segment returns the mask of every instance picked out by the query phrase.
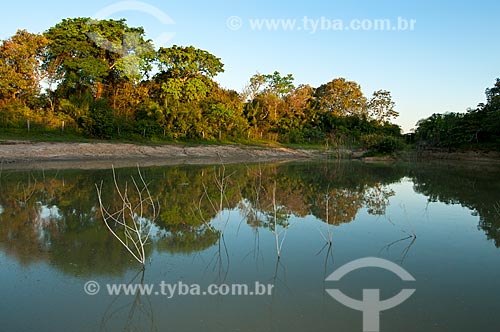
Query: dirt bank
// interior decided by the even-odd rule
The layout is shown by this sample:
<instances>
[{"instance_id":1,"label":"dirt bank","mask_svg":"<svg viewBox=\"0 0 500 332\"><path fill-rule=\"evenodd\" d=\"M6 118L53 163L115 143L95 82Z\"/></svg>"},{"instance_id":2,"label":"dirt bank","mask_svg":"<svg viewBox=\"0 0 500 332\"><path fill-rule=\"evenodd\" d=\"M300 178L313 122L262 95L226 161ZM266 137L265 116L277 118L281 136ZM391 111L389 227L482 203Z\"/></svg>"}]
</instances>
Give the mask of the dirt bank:
<instances>
[{"instance_id":1,"label":"dirt bank","mask_svg":"<svg viewBox=\"0 0 500 332\"><path fill-rule=\"evenodd\" d=\"M112 164L116 167L134 166L138 164L142 166L177 164L209 164L222 162L226 163L245 162L263 162L314 158L320 156L319 152L311 150L295 150L284 148L272 148L230 145L205 145L195 146L173 145L139 145L123 143L58 143L5 140L0 142L0 162L3 169L41 168L45 169L62 168L109 168Z\"/></svg>"},{"instance_id":2,"label":"dirt bank","mask_svg":"<svg viewBox=\"0 0 500 332\"><path fill-rule=\"evenodd\" d=\"M441 149L432 149L419 151L416 155L417 160L428 161L444 161L467 162L471 162L476 163L480 162L491 163L493 162L496 163L500 162L500 153L495 151L448 151Z\"/></svg>"}]
</instances>

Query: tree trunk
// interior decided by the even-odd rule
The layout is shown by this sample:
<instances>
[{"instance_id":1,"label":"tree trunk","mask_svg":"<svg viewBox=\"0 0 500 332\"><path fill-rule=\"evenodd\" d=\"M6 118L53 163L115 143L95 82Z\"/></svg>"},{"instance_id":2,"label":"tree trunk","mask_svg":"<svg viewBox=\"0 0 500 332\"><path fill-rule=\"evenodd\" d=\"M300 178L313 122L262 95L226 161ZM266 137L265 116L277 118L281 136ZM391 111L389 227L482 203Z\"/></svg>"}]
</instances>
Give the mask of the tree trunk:
<instances>
[{"instance_id":1,"label":"tree trunk","mask_svg":"<svg viewBox=\"0 0 500 332\"><path fill-rule=\"evenodd\" d=\"M103 86L102 82L96 82L96 96L95 98L96 100L101 98L103 91Z\"/></svg>"}]
</instances>

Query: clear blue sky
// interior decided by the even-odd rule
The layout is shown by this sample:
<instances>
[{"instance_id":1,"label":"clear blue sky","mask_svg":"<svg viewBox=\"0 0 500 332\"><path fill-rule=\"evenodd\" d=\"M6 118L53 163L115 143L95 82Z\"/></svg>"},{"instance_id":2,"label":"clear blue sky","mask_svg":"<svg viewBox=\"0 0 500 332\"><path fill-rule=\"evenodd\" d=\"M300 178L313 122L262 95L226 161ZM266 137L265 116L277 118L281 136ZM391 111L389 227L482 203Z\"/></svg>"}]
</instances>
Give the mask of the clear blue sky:
<instances>
[{"instance_id":1,"label":"clear blue sky","mask_svg":"<svg viewBox=\"0 0 500 332\"><path fill-rule=\"evenodd\" d=\"M176 23L166 25L150 14L134 10L117 12L108 17L116 18L125 17L131 26L144 26L149 38L154 39L166 32L176 33L166 45L192 45L209 51L222 59L226 72L216 78L223 86L240 91L254 72L269 73L277 70L284 74L293 73L297 84L306 83L316 87L337 77L343 77L358 82L367 97L375 90L384 89L391 91L400 115L397 121L407 132L420 119L437 112L461 112L484 101L484 89L492 86L496 78L500 76L500 26L499 22L500 2L496 0L458 1L445 0L435 1L375 0L289 1L264 0L250 1L231 1L148 0L142 1L166 13ZM108 6L121 1L67 1L10 1L3 3L0 15L0 38L8 38L18 29L26 29L32 32L42 32L66 17L93 17ZM347 24L353 19L390 19L396 22L398 17L416 20L415 31L317 31L313 33L300 28L304 15L313 20L324 18L342 20ZM249 19L276 19L284 18L297 19L296 29L292 31L251 30ZM242 25L237 31L228 28L227 19L232 16L240 16Z\"/></svg>"}]
</instances>

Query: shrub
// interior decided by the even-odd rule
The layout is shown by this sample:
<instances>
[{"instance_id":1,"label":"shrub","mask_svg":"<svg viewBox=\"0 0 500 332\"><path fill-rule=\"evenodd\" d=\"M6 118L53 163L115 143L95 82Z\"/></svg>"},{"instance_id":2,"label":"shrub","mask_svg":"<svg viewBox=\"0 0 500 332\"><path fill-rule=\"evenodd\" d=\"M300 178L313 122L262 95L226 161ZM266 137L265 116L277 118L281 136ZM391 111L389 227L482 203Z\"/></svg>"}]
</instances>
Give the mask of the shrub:
<instances>
[{"instance_id":1,"label":"shrub","mask_svg":"<svg viewBox=\"0 0 500 332\"><path fill-rule=\"evenodd\" d=\"M370 134L361 136L361 142L364 148L365 148L370 152L374 153L389 154L402 149L403 147L403 142L398 138L391 136L385 136L378 134Z\"/></svg>"},{"instance_id":2,"label":"shrub","mask_svg":"<svg viewBox=\"0 0 500 332\"><path fill-rule=\"evenodd\" d=\"M88 115L80 117L78 120L79 125L83 128L84 132L91 137L107 139L111 138L114 132L114 113L112 108L107 105L107 101L103 99L100 99L93 102L90 106Z\"/></svg>"}]
</instances>

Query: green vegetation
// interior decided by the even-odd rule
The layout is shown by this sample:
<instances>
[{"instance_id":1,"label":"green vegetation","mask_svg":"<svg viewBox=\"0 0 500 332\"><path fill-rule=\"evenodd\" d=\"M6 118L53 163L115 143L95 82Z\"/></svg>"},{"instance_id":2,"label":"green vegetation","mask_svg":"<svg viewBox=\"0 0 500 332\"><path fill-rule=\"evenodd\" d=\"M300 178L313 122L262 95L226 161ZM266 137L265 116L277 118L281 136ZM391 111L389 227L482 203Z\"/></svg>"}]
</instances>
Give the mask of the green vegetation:
<instances>
[{"instance_id":1,"label":"green vegetation","mask_svg":"<svg viewBox=\"0 0 500 332\"><path fill-rule=\"evenodd\" d=\"M37 139L76 140L80 138L116 139L134 141L183 141L309 144L326 144L333 146L366 146L380 152L389 152L400 145L401 129L389 121L398 115L389 91L376 91L371 99L365 97L358 83L341 78L337 78L316 88L306 85L295 86L293 74L283 75L277 71L270 74L255 74L242 93L221 88L213 79L225 69L220 59L206 51L191 47L173 46L156 50L151 41L146 40L143 28L129 27L124 19L95 21L85 18L64 19L41 35L20 31L8 39L0 42L0 124L3 137L33 137Z\"/></svg>"},{"instance_id":2,"label":"green vegetation","mask_svg":"<svg viewBox=\"0 0 500 332\"><path fill-rule=\"evenodd\" d=\"M456 113L434 114L428 118L418 122L418 127L415 133L415 138L420 147L425 148L429 147L434 148L455 148L489 149L495 149L500 150L500 77L493 87L486 90L486 95L487 99L486 104L480 103L476 109L470 109L465 113Z\"/></svg>"}]
</instances>

